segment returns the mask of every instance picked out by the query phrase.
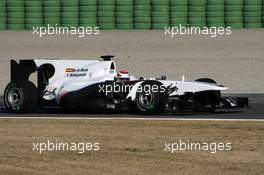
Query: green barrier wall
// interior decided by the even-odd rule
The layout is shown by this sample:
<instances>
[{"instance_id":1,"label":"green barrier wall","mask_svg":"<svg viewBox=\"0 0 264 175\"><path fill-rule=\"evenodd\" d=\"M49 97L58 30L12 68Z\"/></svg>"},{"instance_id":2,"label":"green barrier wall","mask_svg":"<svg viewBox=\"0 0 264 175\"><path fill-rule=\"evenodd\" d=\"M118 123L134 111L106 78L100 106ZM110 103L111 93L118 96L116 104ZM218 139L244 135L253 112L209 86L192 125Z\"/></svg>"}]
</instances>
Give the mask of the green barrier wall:
<instances>
[{"instance_id":1,"label":"green barrier wall","mask_svg":"<svg viewBox=\"0 0 264 175\"><path fill-rule=\"evenodd\" d=\"M29 30L35 27L46 26L48 25L53 26L76 27L80 26L87 27L94 27L98 26L102 29L163 29L166 27L192 26L197 27L222 27L243 28L263 28L264 18L264 0L0 0L0 30Z\"/></svg>"}]
</instances>

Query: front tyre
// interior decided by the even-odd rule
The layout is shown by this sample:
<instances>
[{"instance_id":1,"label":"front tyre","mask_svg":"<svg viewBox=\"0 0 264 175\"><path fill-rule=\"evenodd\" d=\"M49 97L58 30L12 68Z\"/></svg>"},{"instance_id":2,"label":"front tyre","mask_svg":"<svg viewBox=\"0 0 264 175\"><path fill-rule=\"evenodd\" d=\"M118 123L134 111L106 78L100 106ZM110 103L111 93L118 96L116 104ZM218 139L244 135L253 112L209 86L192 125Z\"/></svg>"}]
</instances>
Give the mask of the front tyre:
<instances>
[{"instance_id":1,"label":"front tyre","mask_svg":"<svg viewBox=\"0 0 264 175\"><path fill-rule=\"evenodd\" d=\"M18 82L12 82L8 84L5 90L4 95L4 103L6 108L9 112L18 113L26 113L31 111L38 106L38 91L36 87L32 82L28 81L20 81Z\"/></svg>"},{"instance_id":2,"label":"front tyre","mask_svg":"<svg viewBox=\"0 0 264 175\"><path fill-rule=\"evenodd\" d=\"M194 94L194 106L196 111L200 111L213 112L216 110L216 106L220 104L221 94L221 92L219 91L202 91L204 92L199 92ZM218 83L214 80L210 78L201 78L194 81L201 82L209 83L213 84L217 84Z\"/></svg>"},{"instance_id":3,"label":"front tyre","mask_svg":"<svg viewBox=\"0 0 264 175\"><path fill-rule=\"evenodd\" d=\"M198 79L197 79L194 81L203 82L209 83L216 84L218 83L214 80L210 78L200 78Z\"/></svg>"},{"instance_id":4,"label":"front tyre","mask_svg":"<svg viewBox=\"0 0 264 175\"><path fill-rule=\"evenodd\" d=\"M167 98L167 92L165 87L162 83L155 81L147 81L143 83L142 84L140 90L136 95L136 103L137 111L142 114L151 115L156 115L160 114L164 112Z\"/></svg>"}]
</instances>

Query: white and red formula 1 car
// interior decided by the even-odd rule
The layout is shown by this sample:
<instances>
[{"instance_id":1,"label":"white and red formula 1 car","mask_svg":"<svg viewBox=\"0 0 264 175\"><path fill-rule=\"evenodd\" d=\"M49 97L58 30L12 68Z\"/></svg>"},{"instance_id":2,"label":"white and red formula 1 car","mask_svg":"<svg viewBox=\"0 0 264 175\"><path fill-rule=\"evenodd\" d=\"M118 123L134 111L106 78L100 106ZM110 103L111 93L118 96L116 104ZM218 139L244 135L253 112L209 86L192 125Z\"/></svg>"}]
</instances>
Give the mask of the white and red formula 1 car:
<instances>
[{"instance_id":1,"label":"white and red formula 1 car","mask_svg":"<svg viewBox=\"0 0 264 175\"><path fill-rule=\"evenodd\" d=\"M181 110L212 111L224 107L244 107L248 103L247 99L235 98L221 98L221 91L226 90L227 87L219 85L213 80L208 78L202 78L195 81L184 81L166 80L166 77L146 79L144 78L136 78L128 73L125 69L117 72L115 62L112 60L113 56L107 56L101 56L102 60L70 60L48 59L21 60L18 62L11 60L11 81L7 86L4 93L4 102L7 109L11 112L20 113L31 112L33 109L40 108L58 107L64 109L72 109L70 110L80 109L89 111L91 109L99 109L124 110L136 111L143 114L162 114L168 107L174 111ZM29 81L29 76L33 73L37 73L37 81L36 85Z\"/></svg>"}]
</instances>

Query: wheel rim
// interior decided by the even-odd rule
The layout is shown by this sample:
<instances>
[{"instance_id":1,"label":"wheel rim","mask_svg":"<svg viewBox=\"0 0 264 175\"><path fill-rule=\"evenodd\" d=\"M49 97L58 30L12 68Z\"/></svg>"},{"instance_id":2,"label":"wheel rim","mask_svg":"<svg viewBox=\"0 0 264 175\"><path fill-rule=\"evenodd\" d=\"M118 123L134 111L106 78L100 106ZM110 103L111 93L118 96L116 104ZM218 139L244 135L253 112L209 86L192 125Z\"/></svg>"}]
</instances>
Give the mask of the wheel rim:
<instances>
[{"instance_id":1,"label":"wheel rim","mask_svg":"<svg viewBox=\"0 0 264 175\"><path fill-rule=\"evenodd\" d=\"M141 107L145 109L148 109L152 107L153 102L154 98L153 93L142 92L141 94L140 92L138 99L139 99L138 101Z\"/></svg>"},{"instance_id":2,"label":"wheel rim","mask_svg":"<svg viewBox=\"0 0 264 175\"><path fill-rule=\"evenodd\" d=\"M21 89L17 87L11 87L7 94L7 101L10 106L12 109L16 109L19 110L22 104L23 100L23 93Z\"/></svg>"}]
</instances>

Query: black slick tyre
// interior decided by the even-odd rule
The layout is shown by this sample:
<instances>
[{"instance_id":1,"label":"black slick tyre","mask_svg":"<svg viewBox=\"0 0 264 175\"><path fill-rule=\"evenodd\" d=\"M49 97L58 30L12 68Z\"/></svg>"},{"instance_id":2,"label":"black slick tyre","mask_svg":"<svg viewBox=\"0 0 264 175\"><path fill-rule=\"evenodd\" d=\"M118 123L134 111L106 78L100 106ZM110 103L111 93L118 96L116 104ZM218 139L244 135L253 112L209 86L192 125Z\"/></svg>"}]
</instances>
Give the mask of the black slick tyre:
<instances>
[{"instance_id":1,"label":"black slick tyre","mask_svg":"<svg viewBox=\"0 0 264 175\"><path fill-rule=\"evenodd\" d=\"M156 115L160 114L164 112L167 98L167 94L165 86L160 83L161 82L153 81L146 81L141 84L141 88L138 91L136 95L136 108L138 113L146 115Z\"/></svg>"},{"instance_id":2,"label":"black slick tyre","mask_svg":"<svg viewBox=\"0 0 264 175\"><path fill-rule=\"evenodd\" d=\"M35 108L38 106L38 101L39 97L38 95L38 91L36 87L32 82L28 81L21 81L17 82L13 82L9 83L5 89L4 94L4 103L6 108L9 112L18 113L26 113L30 112Z\"/></svg>"}]
</instances>

